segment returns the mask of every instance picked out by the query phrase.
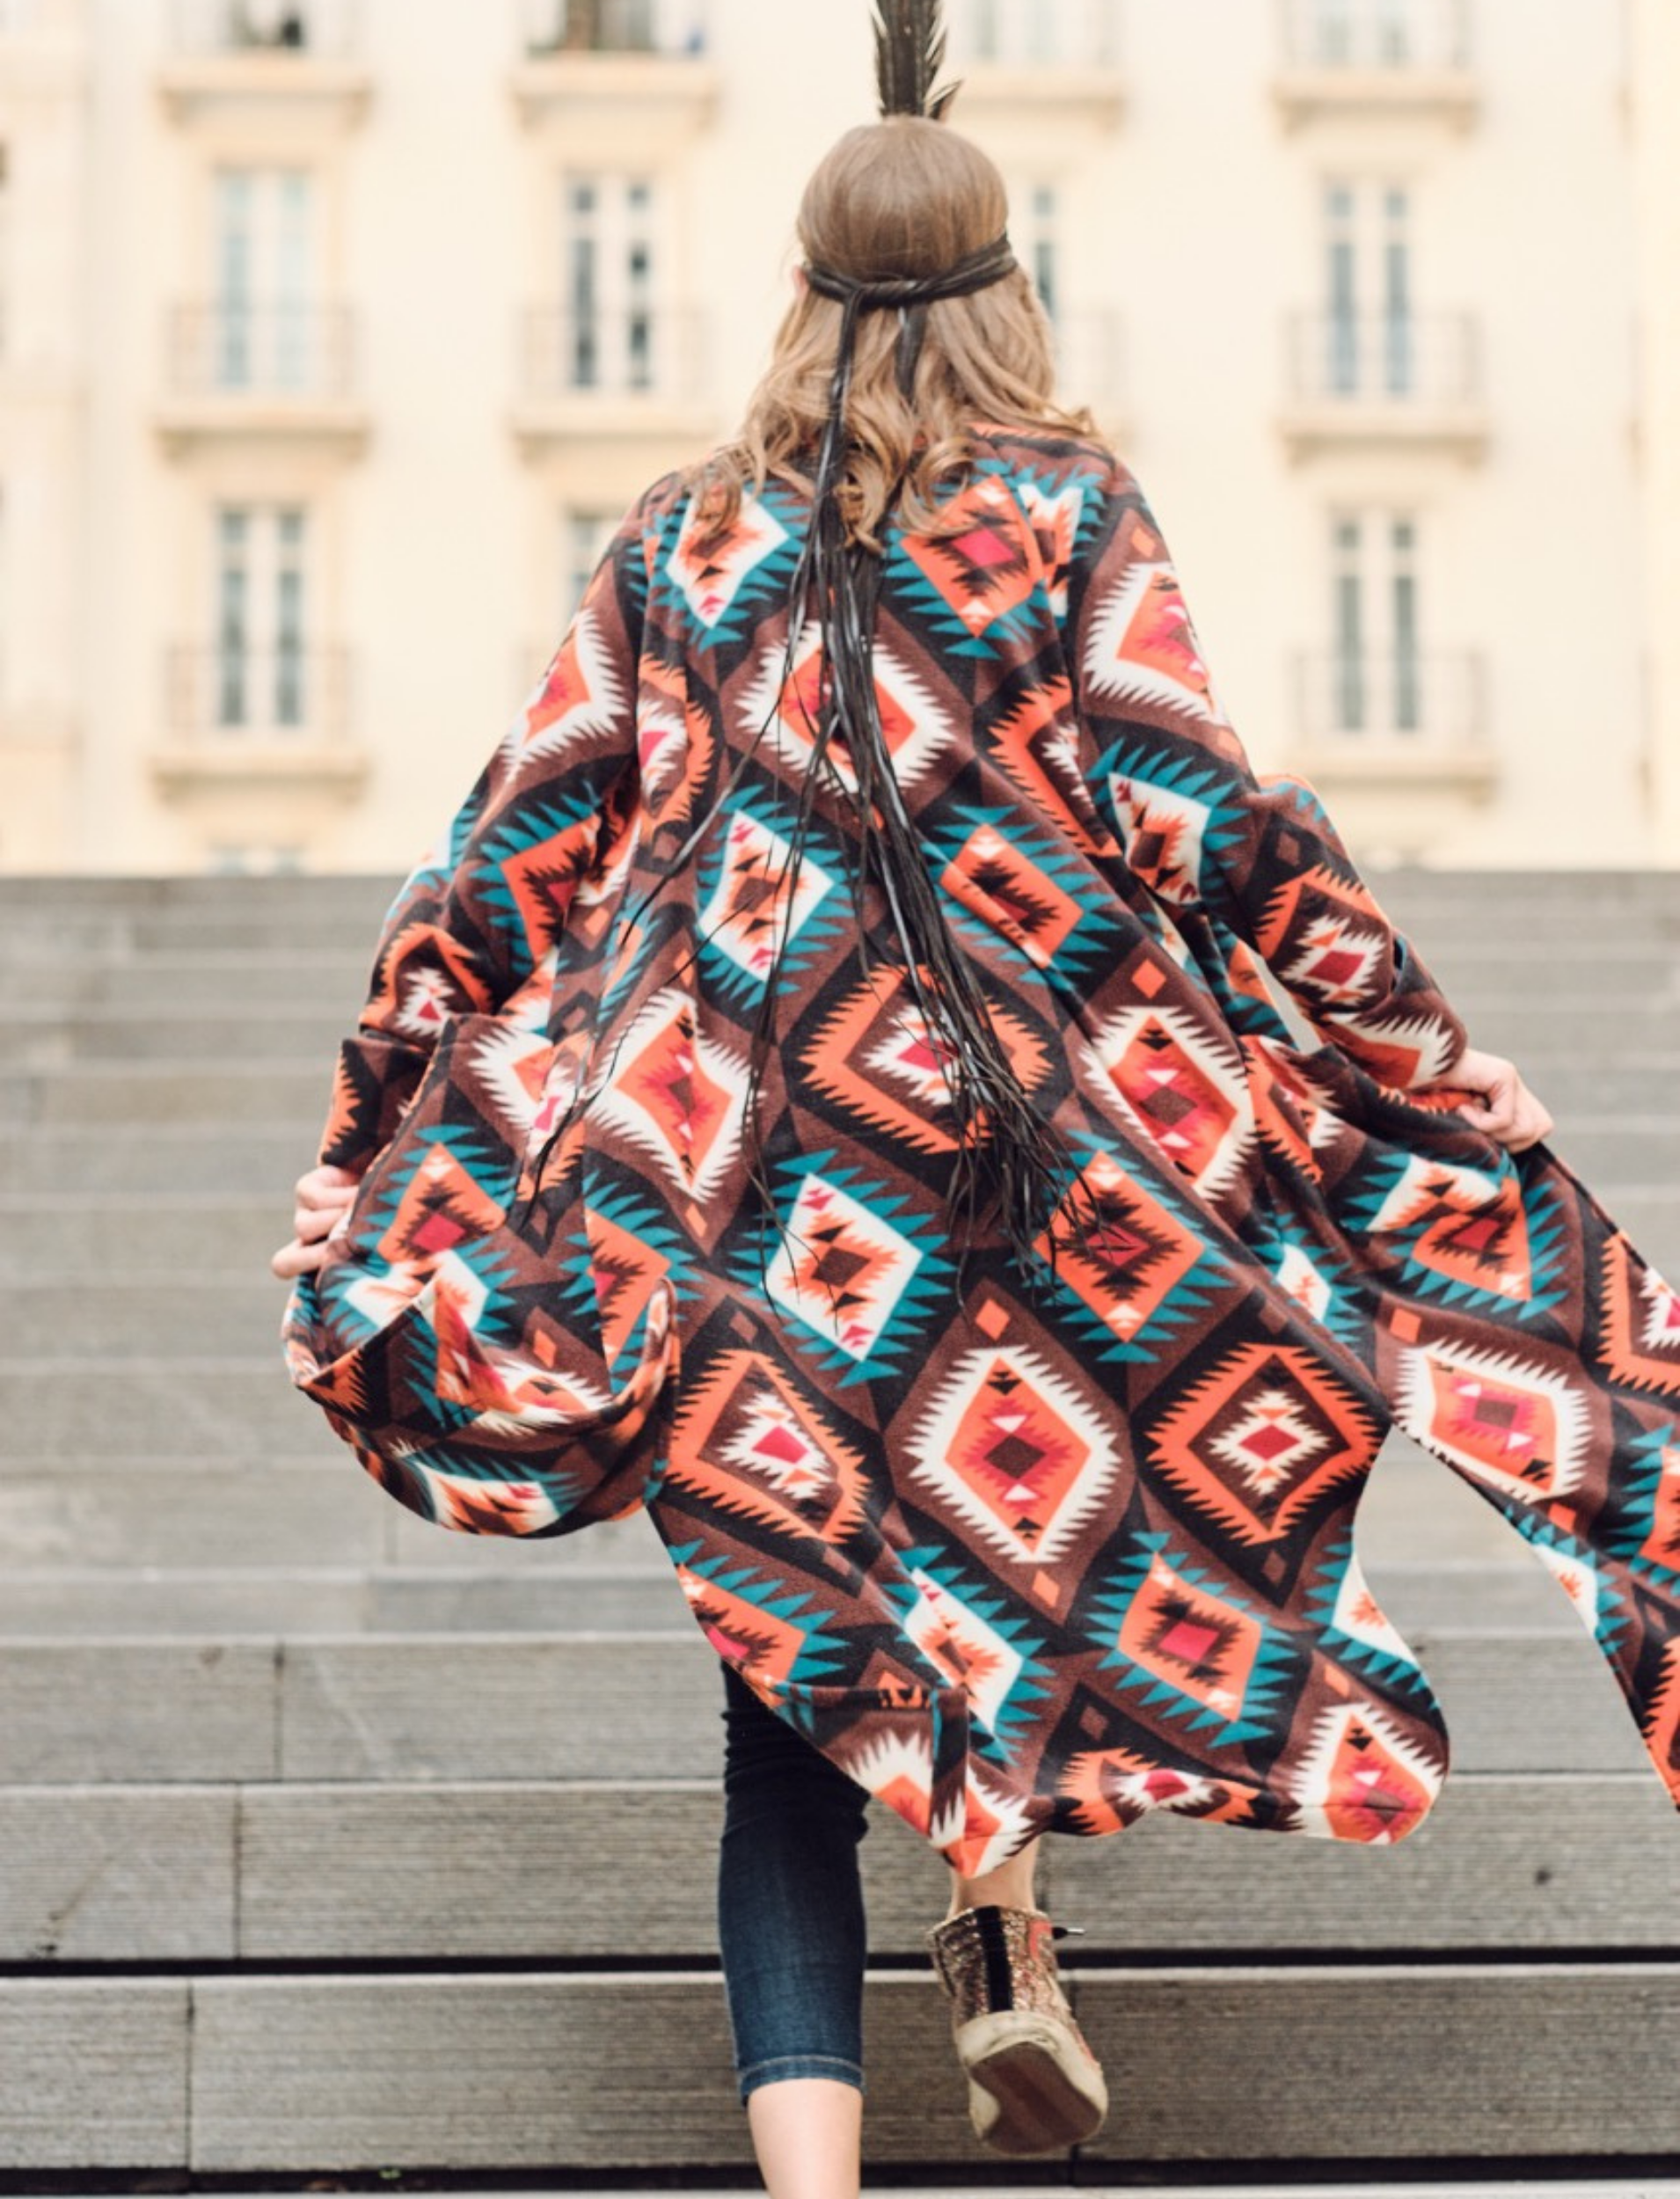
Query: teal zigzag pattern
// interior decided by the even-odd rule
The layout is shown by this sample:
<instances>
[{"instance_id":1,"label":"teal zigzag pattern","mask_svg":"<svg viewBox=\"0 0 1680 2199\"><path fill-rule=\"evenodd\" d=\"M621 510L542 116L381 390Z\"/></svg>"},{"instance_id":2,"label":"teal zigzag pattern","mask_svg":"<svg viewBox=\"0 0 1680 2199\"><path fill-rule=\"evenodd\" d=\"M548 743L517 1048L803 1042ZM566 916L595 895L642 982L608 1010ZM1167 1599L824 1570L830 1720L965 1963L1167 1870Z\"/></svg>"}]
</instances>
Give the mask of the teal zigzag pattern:
<instances>
[{"instance_id":1,"label":"teal zigzag pattern","mask_svg":"<svg viewBox=\"0 0 1680 2199\"><path fill-rule=\"evenodd\" d=\"M940 1543L908 1547L897 1554L905 1571L922 1570L1024 1661L989 1728L975 1704L973 1733L976 1752L998 1764L1007 1763L1019 1742L1024 1739L1038 1709L1051 1693L1051 1668L1044 1659L1046 1642L1024 1619L1011 1614L1008 1600L994 1589L989 1591ZM911 1607L910 1584L894 1582L905 1611Z\"/></svg>"},{"instance_id":2,"label":"teal zigzag pattern","mask_svg":"<svg viewBox=\"0 0 1680 2199\"><path fill-rule=\"evenodd\" d=\"M1567 1268L1569 1238L1564 1209L1556 1192L1542 1183L1526 1187L1523 1192L1533 1281L1530 1295L1522 1301L1479 1287L1467 1278L1450 1275L1414 1255L1413 1249L1435 1216L1426 1215L1403 1228L1377 1227L1377 1216L1409 1165L1407 1155L1373 1151L1362 1169L1356 1189L1344 1186L1340 1215L1344 1222L1401 1264L1404 1289L1450 1307L1527 1321L1539 1320L1567 1300L1571 1288ZM1501 1148L1501 1173L1523 1181L1508 1152Z\"/></svg>"},{"instance_id":3,"label":"teal zigzag pattern","mask_svg":"<svg viewBox=\"0 0 1680 2199\"><path fill-rule=\"evenodd\" d=\"M706 1554L704 1540L698 1538L690 1543L666 1545L670 1561L731 1596L763 1611L779 1625L797 1629L802 1639L785 1677L795 1687L818 1685L829 1681L845 1655L845 1645L828 1632L833 1619L810 1588L793 1588L779 1576L718 1553Z\"/></svg>"},{"instance_id":4,"label":"teal zigzag pattern","mask_svg":"<svg viewBox=\"0 0 1680 2199\"><path fill-rule=\"evenodd\" d=\"M1255 1606L1233 1596L1229 1575L1217 1574L1171 1548L1171 1535L1162 1532L1137 1536L1133 1554L1094 1594L1087 1608L1090 1636L1101 1648L1100 1668L1113 1669L1122 1684L1141 1695L1145 1707L1183 1720L1191 1732L1207 1735L1218 1747L1262 1739L1287 1677L1298 1660L1292 1646ZM1146 1582L1157 1554L1187 1583L1258 1626L1260 1644L1239 1712L1231 1718L1133 1661L1119 1646L1120 1629Z\"/></svg>"},{"instance_id":5,"label":"teal zigzag pattern","mask_svg":"<svg viewBox=\"0 0 1680 2199\"><path fill-rule=\"evenodd\" d=\"M982 929L993 946L1001 939L1029 968L1084 983L1092 972L1112 965L1127 943L1129 933L1115 920L1114 902L1099 876L1077 852L1025 821L1019 808L964 805L946 809L926 843L935 860L935 876L939 879L975 831L989 826L1058 895L1065 895L1079 909L1077 921L1041 966L1004 933L1000 933L947 888L943 888L946 912L957 927Z\"/></svg>"},{"instance_id":6,"label":"teal zigzag pattern","mask_svg":"<svg viewBox=\"0 0 1680 2199\"><path fill-rule=\"evenodd\" d=\"M1317 1628L1333 1656L1370 1676L1376 1682L1391 1691L1398 1686L1427 1699L1429 1691L1421 1670L1411 1658L1399 1656L1343 1630L1335 1624L1335 1611L1354 1554L1354 1539L1350 1532L1327 1545L1322 1564L1305 1585L1304 1605L1305 1618Z\"/></svg>"},{"instance_id":7,"label":"teal zigzag pattern","mask_svg":"<svg viewBox=\"0 0 1680 2199\"><path fill-rule=\"evenodd\" d=\"M917 1346L931 1341L936 1324L949 1318L953 1263L939 1249L946 1242L939 1215L928 1212L909 1193L897 1194L858 1167L845 1165L838 1147L781 1163L778 1209L774 1225L766 1224L766 1267L760 1267L756 1231L749 1228L733 1261L733 1278L787 1329L796 1343L842 1389L899 1371ZM794 1210L801 1187L814 1177L852 1199L906 1249L915 1262L866 1354L854 1355L803 1319L769 1288L766 1275L775 1261L778 1229L785 1233L800 1258L807 1251L793 1230Z\"/></svg>"}]
</instances>

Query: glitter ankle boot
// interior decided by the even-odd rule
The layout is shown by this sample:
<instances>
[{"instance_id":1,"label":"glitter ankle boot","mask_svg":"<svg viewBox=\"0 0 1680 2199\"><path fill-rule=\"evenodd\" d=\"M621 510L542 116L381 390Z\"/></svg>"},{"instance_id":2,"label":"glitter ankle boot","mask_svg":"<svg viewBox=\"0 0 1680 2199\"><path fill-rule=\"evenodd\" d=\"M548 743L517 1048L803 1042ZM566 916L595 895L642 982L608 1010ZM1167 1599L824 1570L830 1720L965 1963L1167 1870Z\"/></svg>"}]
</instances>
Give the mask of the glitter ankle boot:
<instances>
[{"instance_id":1,"label":"glitter ankle boot","mask_svg":"<svg viewBox=\"0 0 1680 2199\"><path fill-rule=\"evenodd\" d=\"M977 2136L996 2151L1012 2156L1041 2153L1090 2138L1103 2125L1108 2106L1104 2074L1075 2020L1059 1979L1053 1941L1075 1927L1055 1925L1042 1911L989 1904L961 1910L924 1936L937 1974L953 2005L953 2030L958 2057L968 2079L970 2118Z\"/></svg>"}]
</instances>

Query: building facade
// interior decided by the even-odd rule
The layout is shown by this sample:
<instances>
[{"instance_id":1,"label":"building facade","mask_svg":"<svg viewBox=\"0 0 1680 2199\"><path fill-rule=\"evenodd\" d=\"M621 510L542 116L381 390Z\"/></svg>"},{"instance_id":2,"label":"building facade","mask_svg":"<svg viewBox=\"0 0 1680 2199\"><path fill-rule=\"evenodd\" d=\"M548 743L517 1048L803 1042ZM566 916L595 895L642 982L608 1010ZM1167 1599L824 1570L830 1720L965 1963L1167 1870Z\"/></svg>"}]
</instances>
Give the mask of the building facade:
<instances>
[{"instance_id":1,"label":"building facade","mask_svg":"<svg viewBox=\"0 0 1680 2199\"><path fill-rule=\"evenodd\" d=\"M793 208L814 158L872 106L865 0L0 0L0 869L401 868L428 843L541 670L608 531L642 486L734 427L787 296ZM1303 770L1364 858L1494 865L1680 863L1680 156L1662 121L1680 101L1680 37L1669 1L1260 0L951 0L957 123L993 150L1012 185L1012 232L1056 323L1065 393L1089 401L1150 496L1221 694L1258 767Z\"/></svg>"}]
</instances>

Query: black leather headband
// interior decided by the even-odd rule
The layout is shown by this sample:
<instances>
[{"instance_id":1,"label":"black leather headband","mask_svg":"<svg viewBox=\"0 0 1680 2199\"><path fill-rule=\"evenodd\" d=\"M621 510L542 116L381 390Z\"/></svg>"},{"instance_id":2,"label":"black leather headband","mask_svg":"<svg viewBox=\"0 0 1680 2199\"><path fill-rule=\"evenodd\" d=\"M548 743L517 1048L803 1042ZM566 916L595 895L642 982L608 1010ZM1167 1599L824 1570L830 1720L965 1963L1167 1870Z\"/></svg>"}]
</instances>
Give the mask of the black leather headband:
<instances>
[{"instance_id":1,"label":"black leather headband","mask_svg":"<svg viewBox=\"0 0 1680 2199\"><path fill-rule=\"evenodd\" d=\"M1001 279L1019 266L1006 233L943 270L926 275L858 279L808 262L803 270L809 287L821 296L863 310L926 303L972 293Z\"/></svg>"}]
</instances>

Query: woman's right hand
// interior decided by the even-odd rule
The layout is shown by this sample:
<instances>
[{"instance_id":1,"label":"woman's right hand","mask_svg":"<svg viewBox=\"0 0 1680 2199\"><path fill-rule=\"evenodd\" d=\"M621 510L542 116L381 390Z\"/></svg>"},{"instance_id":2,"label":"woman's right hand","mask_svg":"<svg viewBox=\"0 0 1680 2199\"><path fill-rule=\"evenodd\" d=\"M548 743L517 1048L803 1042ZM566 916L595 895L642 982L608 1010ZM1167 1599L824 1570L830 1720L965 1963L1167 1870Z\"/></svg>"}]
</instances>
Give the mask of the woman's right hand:
<instances>
[{"instance_id":1,"label":"woman's right hand","mask_svg":"<svg viewBox=\"0 0 1680 2199\"><path fill-rule=\"evenodd\" d=\"M1456 1109L1469 1123L1511 1148L1519 1150L1549 1135L1554 1126L1552 1117L1525 1083L1514 1063L1501 1056L1466 1047L1450 1069L1416 1090L1448 1085L1482 1092L1487 1104L1483 1107L1466 1102Z\"/></svg>"},{"instance_id":2,"label":"woman's right hand","mask_svg":"<svg viewBox=\"0 0 1680 2199\"><path fill-rule=\"evenodd\" d=\"M347 1223L361 1173L330 1165L314 1167L296 1180L293 1240L273 1254L270 1267L276 1276L289 1280L318 1268L325 1260L332 1238L340 1233Z\"/></svg>"}]
</instances>

